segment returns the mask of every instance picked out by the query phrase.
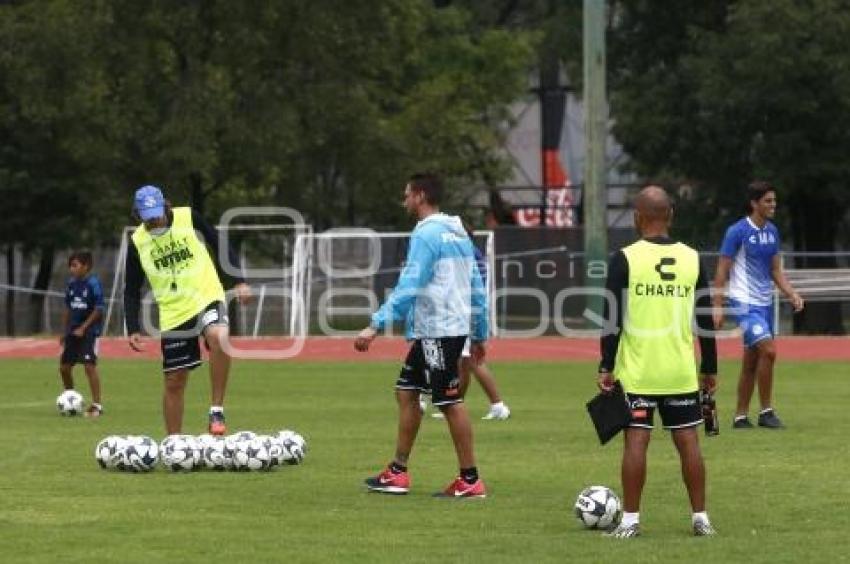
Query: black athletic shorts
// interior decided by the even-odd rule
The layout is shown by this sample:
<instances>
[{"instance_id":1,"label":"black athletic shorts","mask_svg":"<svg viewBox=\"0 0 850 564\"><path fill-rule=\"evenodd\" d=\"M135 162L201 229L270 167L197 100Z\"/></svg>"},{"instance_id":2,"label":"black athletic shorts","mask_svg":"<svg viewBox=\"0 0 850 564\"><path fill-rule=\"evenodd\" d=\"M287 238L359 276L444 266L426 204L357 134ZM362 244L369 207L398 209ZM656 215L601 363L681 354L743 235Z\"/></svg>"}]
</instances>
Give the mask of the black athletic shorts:
<instances>
[{"instance_id":1,"label":"black athletic shorts","mask_svg":"<svg viewBox=\"0 0 850 564\"><path fill-rule=\"evenodd\" d=\"M65 336L64 347L60 359L60 363L64 365L73 365L79 363L96 365L97 361L97 335L88 332L82 337L78 337L71 334Z\"/></svg>"},{"instance_id":2,"label":"black athletic shorts","mask_svg":"<svg viewBox=\"0 0 850 564\"><path fill-rule=\"evenodd\" d=\"M439 406L463 402L459 388L458 364L467 336L415 340L410 349L395 386L399 390L417 390L423 393L431 393L433 406Z\"/></svg>"},{"instance_id":3,"label":"black athletic shorts","mask_svg":"<svg viewBox=\"0 0 850 564\"><path fill-rule=\"evenodd\" d=\"M627 393L627 397L630 405L632 417L629 427L643 428L654 429L654 413L657 409L661 418L663 428L672 430L696 426L703 422L701 406L698 392L664 395L650 395Z\"/></svg>"},{"instance_id":4,"label":"black athletic shorts","mask_svg":"<svg viewBox=\"0 0 850 564\"><path fill-rule=\"evenodd\" d=\"M205 307L201 313L175 328L161 333L161 346L163 361L163 372L168 372L180 369L193 369L201 364L201 353L199 339L205 329L211 325L228 325L229 321L224 302L214 302Z\"/></svg>"}]
</instances>

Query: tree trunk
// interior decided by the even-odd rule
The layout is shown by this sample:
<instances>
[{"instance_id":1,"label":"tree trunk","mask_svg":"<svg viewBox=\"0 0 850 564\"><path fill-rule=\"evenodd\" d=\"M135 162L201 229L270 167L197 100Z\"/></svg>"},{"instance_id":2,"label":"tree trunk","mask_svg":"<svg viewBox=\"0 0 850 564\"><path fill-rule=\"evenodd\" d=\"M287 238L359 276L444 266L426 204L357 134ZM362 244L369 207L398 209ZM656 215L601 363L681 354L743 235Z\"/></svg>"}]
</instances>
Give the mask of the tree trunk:
<instances>
[{"instance_id":1,"label":"tree trunk","mask_svg":"<svg viewBox=\"0 0 850 564\"><path fill-rule=\"evenodd\" d=\"M7 282L10 287L7 292L6 305L6 334L11 337L15 335L15 291L11 287L15 285L16 281L15 270L15 245L9 245L7 249Z\"/></svg>"},{"instance_id":2,"label":"tree trunk","mask_svg":"<svg viewBox=\"0 0 850 564\"><path fill-rule=\"evenodd\" d=\"M43 332L45 328L43 322L46 297L45 293L48 289L55 256L54 248L51 246L47 246L41 249L41 253L38 271L33 286L34 293L30 296L30 306L31 318L30 325L32 333L39 333Z\"/></svg>"},{"instance_id":3,"label":"tree trunk","mask_svg":"<svg viewBox=\"0 0 850 564\"><path fill-rule=\"evenodd\" d=\"M190 189L191 189L190 196L191 207L203 216L205 209L205 201L206 195L203 190L203 186L201 174L197 172L194 172L189 175Z\"/></svg>"},{"instance_id":4,"label":"tree trunk","mask_svg":"<svg viewBox=\"0 0 850 564\"><path fill-rule=\"evenodd\" d=\"M835 252L835 234L839 224L843 207L827 193L820 193L815 190L799 190L799 196L791 202L796 212L792 217L793 227L792 232L795 237L795 249L810 252ZM794 332L800 334L827 335L844 335L841 303L837 301L808 301L803 312L794 316ZM837 268L836 256L799 257L796 268Z\"/></svg>"}]
</instances>

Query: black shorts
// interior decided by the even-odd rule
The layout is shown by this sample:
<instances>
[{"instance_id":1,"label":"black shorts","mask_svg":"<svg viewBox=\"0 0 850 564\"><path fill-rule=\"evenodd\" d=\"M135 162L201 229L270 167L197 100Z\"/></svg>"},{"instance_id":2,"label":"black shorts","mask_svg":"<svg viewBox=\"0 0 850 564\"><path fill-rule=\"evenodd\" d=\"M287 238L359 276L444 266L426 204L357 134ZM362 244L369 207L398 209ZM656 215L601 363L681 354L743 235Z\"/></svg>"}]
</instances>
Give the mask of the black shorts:
<instances>
[{"instance_id":1,"label":"black shorts","mask_svg":"<svg viewBox=\"0 0 850 564\"><path fill-rule=\"evenodd\" d=\"M70 334L65 337L63 350L60 359L60 363L64 365L73 365L79 363L96 365L97 361L97 335L87 333L82 337L78 337Z\"/></svg>"},{"instance_id":2,"label":"black shorts","mask_svg":"<svg viewBox=\"0 0 850 564\"><path fill-rule=\"evenodd\" d=\"M631 408L632 418L629 427L644 428L650 429L654 428L653 414L657 408L661 418L663 428L671 430L692 427L703 423L703 418L698 391L690 393L665 395L650 395L627 393L627 397Z\"/></svg>"},{"instance_id":3,"label":"black shorts","mask_svg":"<svg viewBox=\"0 0 850 564\"><path fill-rule=\"evenodd\" d=\"M431 393L433 406L442 406L462 402L459 387L458 364L467 336L415 340L410 349L395 386L399 390L417 390L423 393Z\"/></svg>"},{"instance_id":4,"label":"black shorts","mask_svg":"<svg viewBox=\"0 0 850 564\"><path fill-rule=\"evenodd\" d=\"M163 361L163 372L168 372L180 369L193 369L201 364L201 354L199 338L207 327L211 325L228 325L229 322L224 302L214 302L205 307L202 312L179 326L162 333L161 338L161 346Z\"/></svg>"}]
</instances>

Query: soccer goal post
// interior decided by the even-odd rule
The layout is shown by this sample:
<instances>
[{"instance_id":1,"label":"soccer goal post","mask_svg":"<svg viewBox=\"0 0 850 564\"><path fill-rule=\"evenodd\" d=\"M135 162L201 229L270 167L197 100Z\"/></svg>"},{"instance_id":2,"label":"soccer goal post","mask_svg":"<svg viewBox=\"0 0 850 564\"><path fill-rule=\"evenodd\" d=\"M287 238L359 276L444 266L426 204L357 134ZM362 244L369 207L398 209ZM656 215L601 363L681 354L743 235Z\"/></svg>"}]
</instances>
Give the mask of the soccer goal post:
<instances>
[{"instance_id":1,"label":"soccer goal post","mask_svg":"<svg viewBox=\"0 0 850 564\"><path fill-rule=\"evenodd\" d=\"M370 315L395 286L407 255L410 232L376 232L372 230L352 228L298 235L293 256L292 298L293 304L289 331L291 335L304 336L311 334L333 335L362 328L368 324ZM492 231L474 231L474 242L484 255L487 265L486 288L488 303L493 304L495 261L494 235ZM489 310L490 328L495 327L495 312L492 306Z\"/></svg>"}]
</instances>

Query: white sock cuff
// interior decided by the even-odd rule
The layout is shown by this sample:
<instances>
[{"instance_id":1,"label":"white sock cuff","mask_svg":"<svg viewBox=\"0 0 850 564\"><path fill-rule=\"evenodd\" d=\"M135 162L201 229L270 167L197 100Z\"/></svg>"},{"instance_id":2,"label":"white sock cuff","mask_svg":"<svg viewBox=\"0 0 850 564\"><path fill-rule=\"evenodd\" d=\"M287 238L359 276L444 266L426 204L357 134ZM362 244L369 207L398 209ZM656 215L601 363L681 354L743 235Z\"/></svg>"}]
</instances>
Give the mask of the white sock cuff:
<instances>
[{"instance_id":1,"label":"white sock cuff","mask_svg":"<svg viewBox=\"0 0 850 564\"><path fill-rule=\"evenodd\" d=\"M628 527L629 526L639 523L639 518L640 512L629 513L631 512L623 512L621 520L621 525Z\"/></svg>"},{"instance_id":2,"label":"white sock cuff","mask_svg":"<svg viewBox=\"0 0 850 564\"><path fill-rule=\"evenodd\" d=\"M692 515L692 523L696 523L698 521L702 521L707 523L710 522L708 515L706 511L700 512L694 512Z\"/></svg>"},{"instance_id":3,"label":"white sock cuff","mask_svg":"<svg viewBox=\"0 0 850 564\"><path fill-rule=\"evenodd\" d=\"M223 413L223 407L221 406L211 406L209 410L210 413Z\"/></svg>"}]
</instances>

